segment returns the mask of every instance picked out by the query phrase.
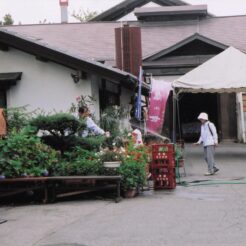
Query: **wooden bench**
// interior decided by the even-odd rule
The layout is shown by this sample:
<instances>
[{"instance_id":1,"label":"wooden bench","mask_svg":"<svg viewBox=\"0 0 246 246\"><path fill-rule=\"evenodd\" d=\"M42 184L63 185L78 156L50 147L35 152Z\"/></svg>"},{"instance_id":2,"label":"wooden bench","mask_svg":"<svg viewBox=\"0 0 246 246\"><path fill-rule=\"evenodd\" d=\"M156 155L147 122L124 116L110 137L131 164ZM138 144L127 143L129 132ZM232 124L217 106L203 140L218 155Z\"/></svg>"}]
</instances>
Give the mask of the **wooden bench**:
<instances>
[{"instance_id":1,"label":"wooden bench","mask_svg":"<svg viewBox=\"0 0 246 246\"><path fill-rule=\"evenodd\" d=\"M104 190L109 189L116 189L116 196L115 201L118 202L121 200L120 193L120 186L121 176L55 176L53 177L36 177L18 178L4 179L0 180L0 197L4 197L21 193L32 190L43 190L44 192L43 202L46 203L51 202L55 202L57 198L60 198L80 194L88 192Z\"/></svg>"}]
</instances>

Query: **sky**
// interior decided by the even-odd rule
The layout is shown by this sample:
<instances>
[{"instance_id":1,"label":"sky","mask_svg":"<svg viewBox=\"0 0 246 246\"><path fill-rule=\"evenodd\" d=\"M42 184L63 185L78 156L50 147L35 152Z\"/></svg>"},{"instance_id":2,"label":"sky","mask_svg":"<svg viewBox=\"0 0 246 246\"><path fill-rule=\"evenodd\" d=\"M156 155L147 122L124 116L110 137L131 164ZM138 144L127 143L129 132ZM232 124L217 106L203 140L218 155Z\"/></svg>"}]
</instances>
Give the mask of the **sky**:
<instances>
[{"instance_id":1,"label":"sky","mask_svg":"<svg viewBox=\"0 0 246 246\"><path fill-rule=\"evenodd\" d=\"M60 23L60 13L59 0L0 0L0 21L5 14L9 13L14 20L14 24L38 24L41 20L41 22L52 23ZM246 15L246 0L186 0L186 2L193 4L207 4L209 12L217 16L240 15ZM69 22L76 22L76 20L71 16L74 11L78 13L80 9L100 12L104 11L113 6L121 2L123 0L69 0L69 5L68 9L69 17Z\"/></svg>"}]
</instances>

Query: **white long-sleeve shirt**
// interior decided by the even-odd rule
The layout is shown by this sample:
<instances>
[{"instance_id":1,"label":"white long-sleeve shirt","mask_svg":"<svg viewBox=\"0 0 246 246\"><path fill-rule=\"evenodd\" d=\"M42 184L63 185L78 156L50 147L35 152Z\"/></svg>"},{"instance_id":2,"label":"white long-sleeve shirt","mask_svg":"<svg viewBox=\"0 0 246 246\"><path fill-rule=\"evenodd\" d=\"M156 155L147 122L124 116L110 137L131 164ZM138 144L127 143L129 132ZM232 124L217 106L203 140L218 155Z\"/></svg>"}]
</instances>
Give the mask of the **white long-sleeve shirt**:
<instances>
[{"instance_id":1,"label":"white long-sleeve shirt","mask_svg":"<svg viewBox=\"0 0 246 246\"><path fill-rule=\"evenodd\" d=\"M101 135L105 134L105 131L96 125L94 121L89 117L86 117L86 128L82 133L82 137L87 137L89 133L91 133L97 135Z\"/></svg>"},{"instance_id":2,"label":"white long-sleeve shirt","mask_svg":"<svg viewBox=\"0 0 246 246\"><path fill-rule=\"evenodd\" d=\"M208 146L218 144L218 137L215 125L211 122L208 121L201 125L201 133L200 137L198 141L199 144L203 143L204 148L206 146ZM211 132L210 130L211 128Z\"/></svg>"}]
</instances>

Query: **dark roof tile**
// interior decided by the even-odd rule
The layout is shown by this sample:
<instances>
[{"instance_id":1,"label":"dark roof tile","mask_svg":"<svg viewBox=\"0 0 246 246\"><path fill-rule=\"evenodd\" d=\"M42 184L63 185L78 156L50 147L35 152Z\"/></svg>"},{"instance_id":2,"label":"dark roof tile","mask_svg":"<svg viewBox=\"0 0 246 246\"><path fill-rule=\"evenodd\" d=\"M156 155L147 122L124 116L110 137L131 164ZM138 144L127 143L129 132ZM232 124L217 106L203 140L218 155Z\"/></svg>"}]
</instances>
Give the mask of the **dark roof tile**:
<instances>
[{"instance_id":1,"label":"dark roof tile","mask_svg":"<svg viewBox=\"0 0 246 246\"><path fill-rule=\"evenodd\" d=\"M101 22L97 23L56 24L38 25L26 25L3 27L7 30L21 34L45 44L58 49L67 51L70 53L76 54L86 59L95 60L114 60L115 56L115 40L114 29L121 26L121 22ZM142 35L142 39L143 57L147 56L169 47L196 33L229 46L233 46L243 51L246 51L246 23L246 16L234 16L232 17L214 17L203 19L199 21L183 21L152 23L129 22L130 25L141 25Z\"/></svg>"}]
</instances>

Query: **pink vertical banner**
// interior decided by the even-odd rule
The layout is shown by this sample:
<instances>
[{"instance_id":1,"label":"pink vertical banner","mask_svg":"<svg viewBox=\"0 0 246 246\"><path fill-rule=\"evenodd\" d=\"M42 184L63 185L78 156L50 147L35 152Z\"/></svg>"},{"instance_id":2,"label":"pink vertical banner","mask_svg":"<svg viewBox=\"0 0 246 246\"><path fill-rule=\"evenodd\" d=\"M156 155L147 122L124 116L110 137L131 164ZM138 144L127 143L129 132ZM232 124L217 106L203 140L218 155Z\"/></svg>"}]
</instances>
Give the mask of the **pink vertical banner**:
<instances>
[{"instance_id":1,"label":"pink vertical banner","mask_svg":"<svg viewBox=\"0 0 246 246\"><path fill-rule=\"evenodd\" d=\"M146 124L147 130L150 133L154 133L161 134L162 129L163 125L166 107L166 105L171 88L171 84L172 83L161 80L157 80L153 79L151 81L151 92L149 106L148 111L148 115Z\"/></svg>"}]
</instances>

